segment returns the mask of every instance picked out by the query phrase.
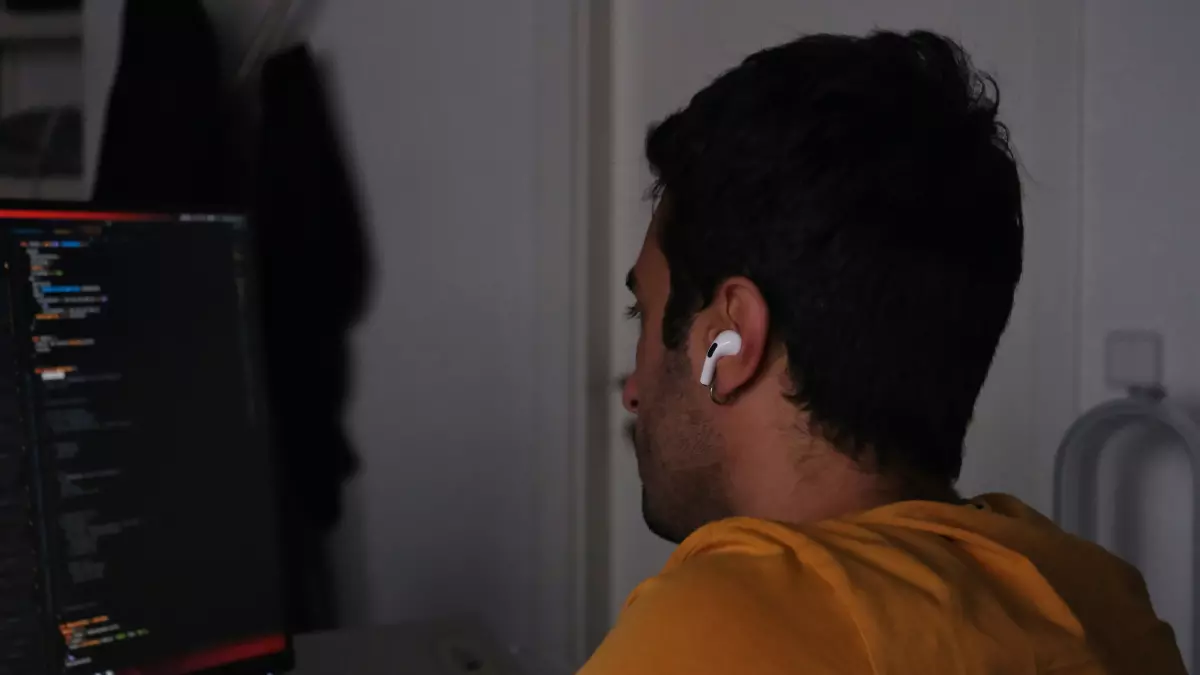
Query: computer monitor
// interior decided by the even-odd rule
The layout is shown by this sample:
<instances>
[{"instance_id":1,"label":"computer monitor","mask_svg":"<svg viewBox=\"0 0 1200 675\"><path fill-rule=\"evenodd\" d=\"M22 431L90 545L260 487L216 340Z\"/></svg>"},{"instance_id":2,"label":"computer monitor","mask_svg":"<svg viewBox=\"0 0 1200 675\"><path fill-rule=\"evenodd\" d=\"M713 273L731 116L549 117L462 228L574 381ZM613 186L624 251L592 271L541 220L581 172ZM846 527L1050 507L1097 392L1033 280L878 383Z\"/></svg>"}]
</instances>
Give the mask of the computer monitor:
<instances>
[{"instance_id":1,"label":"computer monitor","mask_svg":"<svg viewBox=\"0 0 1200 675\"><path fill-rule=\"evenodd\" d=\"M0 202L0 615L0 674L163 675L210 672L262 675L291 669L291 642L286 635L275 467L268 440L251 234L244 216L229 213L93 210L82 206L49 208Z\"/></svg>"}]
</instances>

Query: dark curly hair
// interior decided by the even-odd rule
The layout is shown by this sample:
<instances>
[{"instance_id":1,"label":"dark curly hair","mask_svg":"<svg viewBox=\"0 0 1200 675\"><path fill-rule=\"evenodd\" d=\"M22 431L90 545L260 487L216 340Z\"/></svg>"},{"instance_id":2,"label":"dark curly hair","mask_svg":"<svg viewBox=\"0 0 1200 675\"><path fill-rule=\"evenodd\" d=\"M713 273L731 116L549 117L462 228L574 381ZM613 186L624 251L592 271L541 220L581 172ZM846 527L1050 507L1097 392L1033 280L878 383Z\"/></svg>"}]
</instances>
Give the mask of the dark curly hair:
<instances>
[{"instance_id":1,"label":"dark curly hair","mask_svg":"<svg viewBox=\"0 0 1200 675\"><path fill-rule=\"evenodd\" d=\"M645 149L662 201L658 240L670 268L670 294L662 329L667 348L682 347L694 315L709 304L721 281L741 274L757 284L769 308L772 337L785 347L795 402L808 412L813 428L842 452L857 458L866 450L879 469L893 468L954 481L960 472L965 434L999 339L1009 319L1022 266L1023 223L1019 174L1004 125L997 121L998 91L993 79L976 71L961 46L940 35L922 31L905 34L877 32L865 37L814 35L754 54L694 96L686 107L650 129Z\"/></svg>"}]
</instances>

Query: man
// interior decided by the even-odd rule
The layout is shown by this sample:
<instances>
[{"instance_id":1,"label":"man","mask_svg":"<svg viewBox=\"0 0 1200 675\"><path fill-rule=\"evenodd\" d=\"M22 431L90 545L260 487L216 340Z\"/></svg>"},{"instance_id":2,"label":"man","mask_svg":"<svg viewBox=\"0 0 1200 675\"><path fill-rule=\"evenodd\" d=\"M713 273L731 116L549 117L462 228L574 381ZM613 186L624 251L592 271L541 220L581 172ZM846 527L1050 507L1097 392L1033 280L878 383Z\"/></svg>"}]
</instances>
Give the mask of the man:
<instances>
[{"instance_id":1,"label":"man","mask_svg":"<svg viewBox=\"0 0 1200 675\"><path fill-rule=\"evenodd\" d=\"M1103 549L1068 535L1018 500L997 494L964 500L954 491L967 425L1010 312L1022 265L1021 187L990 79L974 71L960 46L932 33L815 36L757 53L721 77L649 133L645 151L657 178L655 212L629 281L641 330L634 372L623 389L624 404L637 416L635 439L646 522L655 533L680 545L660 575L636 588L612 631L582 671L585 675L822 674L1185 674L1170 628L1156 617L1139 573ZM735 331L741 345L723 348L709 388L698 382L711 345Z\"/></svg>"}]
</instances>

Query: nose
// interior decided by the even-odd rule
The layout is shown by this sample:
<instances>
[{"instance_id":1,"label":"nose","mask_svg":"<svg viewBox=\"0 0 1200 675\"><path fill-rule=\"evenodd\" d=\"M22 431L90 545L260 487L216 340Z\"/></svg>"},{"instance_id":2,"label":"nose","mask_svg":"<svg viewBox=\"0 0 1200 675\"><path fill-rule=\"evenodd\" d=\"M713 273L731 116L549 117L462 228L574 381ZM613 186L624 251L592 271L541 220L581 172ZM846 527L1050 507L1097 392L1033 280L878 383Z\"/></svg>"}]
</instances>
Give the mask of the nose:
<instances>
[{"instance_id":1,"label":"nose","mask_svg":"<svg viewBox=\"0 0 1200 675\"><path fill-rule=\"evenodd\" d=\"M621 378L622 398L625 409L632 414L636 414L638 406L638 396L635 381L631 374L627 374Z\"/></svg>"}]
</instances>

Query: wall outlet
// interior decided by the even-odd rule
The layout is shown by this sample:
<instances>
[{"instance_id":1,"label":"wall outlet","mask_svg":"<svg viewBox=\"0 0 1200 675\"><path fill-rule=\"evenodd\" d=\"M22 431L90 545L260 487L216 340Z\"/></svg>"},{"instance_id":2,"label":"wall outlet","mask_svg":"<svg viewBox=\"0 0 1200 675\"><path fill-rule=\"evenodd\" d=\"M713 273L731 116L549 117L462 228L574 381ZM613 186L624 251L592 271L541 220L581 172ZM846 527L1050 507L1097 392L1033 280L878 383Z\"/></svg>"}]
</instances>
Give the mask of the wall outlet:
<instances>
[{"instance_id":1,"label":"wall outlet","mask_svg":"<svg viewBox=\"0 0 1200 675\"><path fill-rule=\"evenodd\" d=\"M1119 330L1110 332L1106 335L1105 346L1105 379L1108 386L1127 390L1133 388L1157 388L1163 384L1163 339L1161 334L1155 331L1141 330Z\"/></svg>"}]
</instances>

